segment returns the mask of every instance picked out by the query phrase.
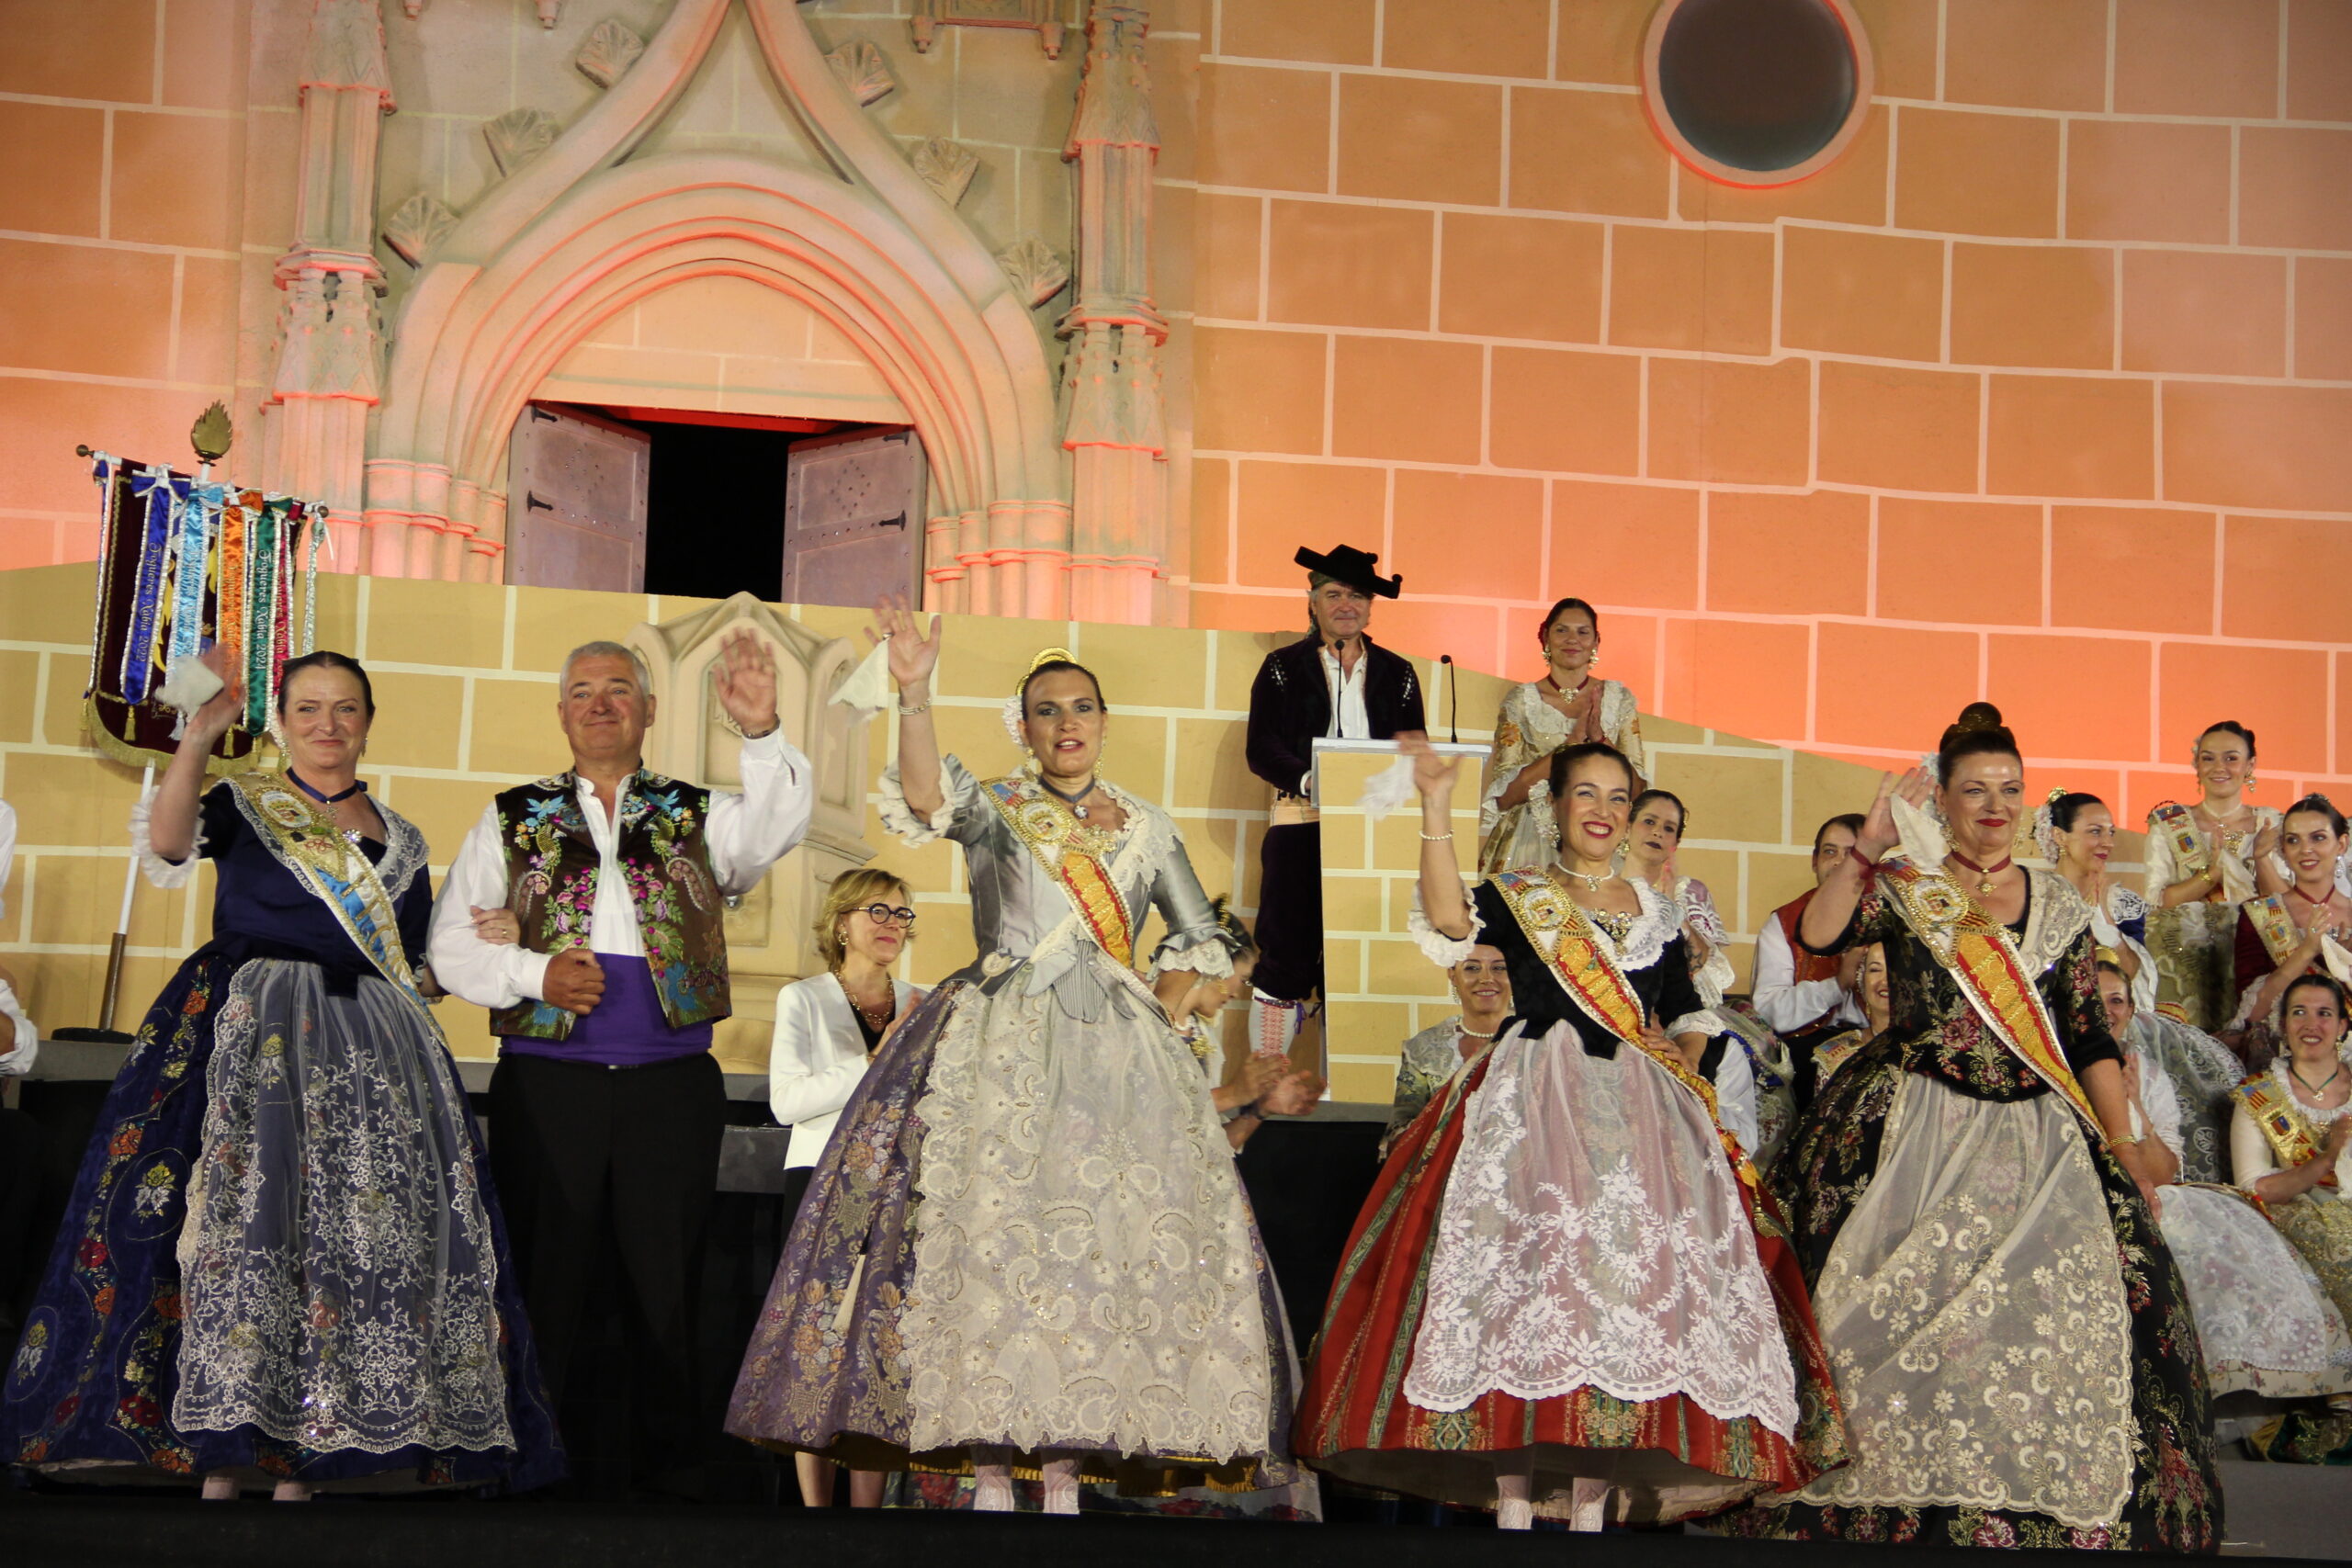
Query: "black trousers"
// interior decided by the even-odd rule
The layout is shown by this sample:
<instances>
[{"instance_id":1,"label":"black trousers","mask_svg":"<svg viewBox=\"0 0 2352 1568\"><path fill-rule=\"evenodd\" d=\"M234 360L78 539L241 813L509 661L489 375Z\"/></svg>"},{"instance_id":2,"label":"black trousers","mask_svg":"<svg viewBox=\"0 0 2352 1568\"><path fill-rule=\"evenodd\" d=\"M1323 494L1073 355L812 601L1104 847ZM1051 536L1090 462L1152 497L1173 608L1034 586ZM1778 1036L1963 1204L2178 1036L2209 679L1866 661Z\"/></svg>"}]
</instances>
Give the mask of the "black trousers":
<instances>
[{"instance_id":1,"label":"black trousers","mask_svg":"<svg viewBox=\"0 0 2352 1568\"><path fill-rule=\"evenodd\" d=\"M639 1483L667 1488L674 1473L691 1469L703 1445L695 1410L696 1286L717 1179L726 1112L723 1072L708 1053L640 1067L620 1068L510 1053L503 1055L492 1077L491 1156L544 1374L558 1409L605 1245L612 1245L623 1275L626 1334L631 1368L632 1471Z\"/></svg>"},{"instance_id":2,"label":"black trousers","mask_svg":"<svg viewBox=\"0 0 2352 1568\"><path fill-rule=\"evenodd\" d=\"M1259 913L1255 933L1261 954L1252 978L1256 990L1281 1001L1305 1001L1320 991L1323 981L1324 944L1319 822L1269 827L1261 847Z\"/></svg>"}]
</instances>

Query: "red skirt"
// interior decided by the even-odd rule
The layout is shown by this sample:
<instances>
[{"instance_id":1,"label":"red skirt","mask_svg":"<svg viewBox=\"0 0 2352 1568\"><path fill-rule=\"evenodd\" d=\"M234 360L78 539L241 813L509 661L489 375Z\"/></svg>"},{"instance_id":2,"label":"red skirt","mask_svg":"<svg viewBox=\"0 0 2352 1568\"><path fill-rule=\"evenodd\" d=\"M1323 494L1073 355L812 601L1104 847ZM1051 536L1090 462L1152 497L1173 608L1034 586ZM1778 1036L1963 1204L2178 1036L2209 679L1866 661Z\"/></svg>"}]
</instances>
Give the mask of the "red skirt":
<instances>
[{"instance_id":1,"label":"red skirt","mask_svg":"<svg viewBox=\"0 0 2352 1568\"><path fill-rule=\"evenodd\" d=\"M1487 1075L1488 1057L1465 1067L1399 1137L1351 1235L1308 1369L1298 1420L1297 1453L1317 1467L1343 1479L1465 1506L1492 1507L1499 1456L1531 1466L1538 1512L1565 1512L1569 1481L1597 1477L1629 1489L1629 1518L1679 1519L1714 1512L1763 1492L1793 1492L1848 1459L1840 1408L1798 1265L1770 1199L1742 1181L1740 1187L1796 1373L1799 1422L1793 1441L1752 1417L1718 1418L1683 1394L1632 1403L1588 1387L1534 1402L1490 1391L1462 1411L1440 1412L1417 1406L1404 1396L1446 1186L1462 1143L1464 1104Z\"/></svg>"}]
</instances>

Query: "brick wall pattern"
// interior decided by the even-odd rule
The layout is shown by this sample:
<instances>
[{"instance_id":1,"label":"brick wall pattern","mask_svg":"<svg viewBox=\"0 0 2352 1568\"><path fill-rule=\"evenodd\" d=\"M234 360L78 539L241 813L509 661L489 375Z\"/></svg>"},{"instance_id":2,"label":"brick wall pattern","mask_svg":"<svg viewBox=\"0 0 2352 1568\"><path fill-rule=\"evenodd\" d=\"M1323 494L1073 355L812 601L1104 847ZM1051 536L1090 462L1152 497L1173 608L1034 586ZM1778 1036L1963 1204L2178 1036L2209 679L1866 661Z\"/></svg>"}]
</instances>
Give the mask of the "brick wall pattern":
<instances>
[{"instance_id":1,"label":"brick wall pattern","mask_svg":"<svg viewBox=\"0 0 2352 1568\"><path fill-rule=\"evenodd\" d=\"M1735 190L1682 168L1645 120L1637 61L1653 0L1223 0L1200 9L1197 150L1162 177L1189 193L1195 259L1182 299L1195 625L1257 628L1296 614L1294 544L1351 539L1405 575L1407 599L1377 613L1373 635L1532 678L1542 608L1571 592L1602 606L1603 664L1657 712L1804 750L1883 762L1918 753L1971 698L2001 703L2032 755L2034 784L2090 788L2137 815L2188 786L2183 765L2198 728L2232 715L2260 734L2261 802L2352 775L2352 5L2343 0L1857 0L1878 83L1862 133L1828 171L1781 190Z\"/></svg>"}]
</instances>

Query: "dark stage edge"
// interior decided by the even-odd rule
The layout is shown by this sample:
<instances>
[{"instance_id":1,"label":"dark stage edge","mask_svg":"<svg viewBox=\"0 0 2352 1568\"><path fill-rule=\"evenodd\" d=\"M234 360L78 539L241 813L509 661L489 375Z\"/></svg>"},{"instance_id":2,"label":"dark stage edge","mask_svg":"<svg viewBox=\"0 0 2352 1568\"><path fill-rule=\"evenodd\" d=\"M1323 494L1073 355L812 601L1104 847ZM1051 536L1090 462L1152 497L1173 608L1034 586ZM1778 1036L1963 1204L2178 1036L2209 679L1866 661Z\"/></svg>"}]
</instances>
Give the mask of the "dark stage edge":
<instances>
[{"instance_id":1,"label":"dark stage edge","mask_svg":"<svg viewBox=\"0 0 2352 1568\"><path fill-rule=\"evenodd\" d=\"M0 1560L14 1568L168 1563L176 1568L453 1568L476 1562L543 1568L711 1568L778 1562L835 1568L1127 1568L1134 1564L1200 1564L1204 1568L1463 1568L1501 1562L1600 1568L1845 1568L1931 1562L1981 1568L2024 1560L2084 1568L2094 1554L1751 1541L1676 1533L1499 1534L1492 1529L1267 1524L1106 1516L1057 1518L904 1510L808 1512L754 1506L608 1506L515 1502L205 1504L190 1499L84 1499L14 1494L0 1502Z\"/></svg>"}]
</instances>

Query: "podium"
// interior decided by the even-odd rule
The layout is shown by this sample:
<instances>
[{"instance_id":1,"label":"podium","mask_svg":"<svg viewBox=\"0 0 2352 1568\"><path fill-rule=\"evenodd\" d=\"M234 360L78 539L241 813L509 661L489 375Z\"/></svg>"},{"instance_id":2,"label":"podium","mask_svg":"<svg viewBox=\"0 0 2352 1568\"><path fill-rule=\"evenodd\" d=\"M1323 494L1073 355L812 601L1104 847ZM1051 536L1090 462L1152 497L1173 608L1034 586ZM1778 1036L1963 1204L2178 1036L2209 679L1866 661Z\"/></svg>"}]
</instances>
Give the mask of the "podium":
<instances>
[{"instance_id":1,"label":"podium","mask_svg":"<svg viewBox=\"0 0 2352 1568\"><path fill-rule=\"evenodd\" d=\"M1316 739L1313 750L1321 824L1326 1004L1323 1049L1331 1100L1384 1105L1390 1103L1404 1040L1457 1010L1445 975L1422 955L1407 927L1419 870L1421 814L1416 795L1374 823L1359 804L1367 782L1395 763L1400 752L1393 740ZM1453 849L1465 874L1475 873L1478 847L1477 811L1488 747L1467 742L1438 744L1440 754L1464 759L1457 772L1453 802Z\"/></svg>"}]
</instances>

